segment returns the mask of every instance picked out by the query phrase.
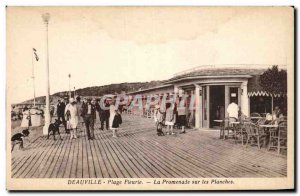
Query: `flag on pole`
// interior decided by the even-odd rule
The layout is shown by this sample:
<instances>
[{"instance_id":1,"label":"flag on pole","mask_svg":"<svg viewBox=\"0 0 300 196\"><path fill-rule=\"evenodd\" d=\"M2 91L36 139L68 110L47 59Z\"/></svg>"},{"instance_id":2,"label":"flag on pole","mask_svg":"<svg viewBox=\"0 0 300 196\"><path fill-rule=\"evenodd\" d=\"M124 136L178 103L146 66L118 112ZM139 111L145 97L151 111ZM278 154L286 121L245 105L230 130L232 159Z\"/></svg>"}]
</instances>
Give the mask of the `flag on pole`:
<instances>
[{"instance_id":1,"label":"flag on pole","mask_svg":"<svg viewBox=\"0 0 300 196\"><path fill-rule=\"evenodd\" d=\"M37 49L33 48L33 52L35 56L36 61L40 60L39 59L38 54L37 56L36 50Z\"/></svg>"}]
</instances>

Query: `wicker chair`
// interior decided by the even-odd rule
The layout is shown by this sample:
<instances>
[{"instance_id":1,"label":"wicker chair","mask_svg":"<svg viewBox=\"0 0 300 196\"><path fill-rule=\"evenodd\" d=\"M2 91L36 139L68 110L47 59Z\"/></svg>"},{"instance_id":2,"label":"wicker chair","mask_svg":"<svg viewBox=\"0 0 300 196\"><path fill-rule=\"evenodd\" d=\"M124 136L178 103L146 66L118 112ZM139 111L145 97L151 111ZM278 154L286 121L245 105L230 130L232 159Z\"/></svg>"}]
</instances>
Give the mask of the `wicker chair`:
<instances>
[{"instance_id":1,"label":"wicker chair","mask_svg":"<svg viewBox=\"0 0 300 196\"><path fill-rule=\"evenodd\" d=\"M273 149L277 150L279 154L282 148L283 149L287 149L287 123L285 122L283 122L278 125L278 128L270 130L270 136L268 150Z\"/></svg>"},{"instance_id":2,"label":"wicker chair","mask_svg":"<svg viewBox=\"0 0 300 196\"><path fill-rule=\"evenodd\" d=\"M255 142L251 144L257 145L260 150L261 146L261 139L265 137L265 135L263 131L261 130L259 126L251 122L246 122L244 123L244 127L245 129L247 134L247 138L246 145L248 145L250 140Z\"/></svg>"},{"instance_id":3,"label":"wicker chair","mask_svg":"<svg viewBox=\"0 0 300 196\"><path fill-rule=\"evenodd\" d=\"M231 138L229 137L235 138L235 130L234 128L230 123L231 120L237 121L236 120L235 118L227 117L225 119L224 117L222 124L221 122L220 134L220 138L222 135L224 140L226 137L226 131L227 133L227 138Z\"/></svg>"},{"instance_id":4,"label":"wicker chair","mask_svg":"<svg viewBox=\"0 0 300 196\"><path fill-rule=\"evenodd\" d=\"M256 118L252 118L252 120L250 120L254 123L258 123L256 122L261 119L258 118L262 116L258 113L251 113L250 115L250 119L252 117L258 117Z\"/></svg>"},{"instance_id":5,"label":"wicker chair","mask_svg":"<svg viewBox=\"0 0 300 196\"><path fill-rule=\"evenodd\" d=\"M245 124L250 123L250 120L246 119L244 121L240 121L240 124L238 125L236 125L235 130L235 143L240 142L242 143L242 146L247 140L247 134L245 126Z\"/></svg>"},{"instance_id":6,"label":"wicker chair","mask_svg":"<svg viewBox=\"0 0 300 196\"><path fill-rule=\"evenodd\" d=\"M260 117L262 116L258 113L252 113L251 112L250 117Z\"/></svg>"}]
</instances>

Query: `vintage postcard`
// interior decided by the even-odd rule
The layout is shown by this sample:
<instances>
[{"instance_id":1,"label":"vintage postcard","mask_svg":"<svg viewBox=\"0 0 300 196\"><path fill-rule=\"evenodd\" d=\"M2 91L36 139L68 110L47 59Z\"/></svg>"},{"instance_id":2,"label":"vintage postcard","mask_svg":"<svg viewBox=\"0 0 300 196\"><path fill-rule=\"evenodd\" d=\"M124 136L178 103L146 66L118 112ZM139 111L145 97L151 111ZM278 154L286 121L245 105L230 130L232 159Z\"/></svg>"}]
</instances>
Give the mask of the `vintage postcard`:
<instances>
[{"instance_id":1,"label":"vintage postcard","mask_svg":"<svg viewBox=\"0 0 300 196\"><path fill-rule=\"evenodd\" d=\"M278 190L295 188L294 127L294 7L79 7L21 7L7 6L6 11L7 58L6 99L7 124L6 135L7 190L243 190Z\"/></svg>"}]
</instances>

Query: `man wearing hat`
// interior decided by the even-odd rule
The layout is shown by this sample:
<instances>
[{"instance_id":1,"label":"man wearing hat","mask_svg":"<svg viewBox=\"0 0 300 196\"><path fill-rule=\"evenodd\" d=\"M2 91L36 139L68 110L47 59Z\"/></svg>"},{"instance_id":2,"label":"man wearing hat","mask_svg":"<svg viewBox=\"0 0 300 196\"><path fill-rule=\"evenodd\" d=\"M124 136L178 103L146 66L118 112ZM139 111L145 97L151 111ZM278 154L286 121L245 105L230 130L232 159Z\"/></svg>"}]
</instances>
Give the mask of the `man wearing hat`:
<instances>
[{"instance_id":1,"label":"man wearing hat","mask_svg":"<svg viewBox=\"0 0 300 196\"><path fill-rule=\"evenodd\" d=\"M63 101L62 103L60 99L58 100L57 109L57 116L59 121L60 119L65 127L66 132L67 131L65 117L65 113L64 115L66 105L65 104Z\"/></svg>"},{"instance_id":2,"label":"man wearing hat","mask_svg":"<svg viewBox=\"0 0 300 196\"><path fill-rule=\"evenodd\" d=\"M87 132L88 140L93 140L95 138L94 135L94 124L96 117L96 111L95 100L87 99L87 103L85 99L82 105L82 116L84 120Z\"/></svg>"}]
</instances>

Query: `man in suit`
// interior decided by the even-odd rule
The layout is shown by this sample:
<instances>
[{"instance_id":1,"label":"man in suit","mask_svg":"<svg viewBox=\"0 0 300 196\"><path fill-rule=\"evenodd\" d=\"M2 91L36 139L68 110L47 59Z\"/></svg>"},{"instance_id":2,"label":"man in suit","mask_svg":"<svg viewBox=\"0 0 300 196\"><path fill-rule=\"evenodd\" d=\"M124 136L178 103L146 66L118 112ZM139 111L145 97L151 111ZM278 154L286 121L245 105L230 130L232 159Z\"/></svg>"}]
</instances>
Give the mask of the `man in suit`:
<instances>
[{"instance_id":1,"label":"man in suit","mask_svg":"<svg viewBox=\"0 0 300 196\"><path fill-rule=\"evenodd\" d=\"M99 114L99 118L101 122L101 130L104 130L104 122L106 126L106 130L109 130L109 115L110 117L109 109L106 108L109 108L109 104L106 102L103 103L103 102L98 103L97 101L96 107ZM102 107L100 104L103 104ZM104 104L105 106L104 108L103 106Z\"/></svg>"},{"instance_id":2,"label":"man in suit","mask_svg":"<svg viewBox=\"0 0 300 196\"><path fill-rule=\"evenodd\" d=\"M82 105L82 116L84 120L87 132L88 140L92 140L95 139L94 134L94 124L96 117L96 109L95 100L86 100L86 98L84 98L84 101Z\"/></svg>"},{"instance_id":3,"label":"man in suit","mask_svg":"<svg viewBox=\"0 0 300 196\"><path fill-rule=\"evenodd\" d=\"M58 120L61 120L64 126L66 131L67 131L66 123L65 118L65 109L66 105L63 101L62 103L61 100L58 100L57 109L57 114Z\"/></svg>"}]
</instances>

